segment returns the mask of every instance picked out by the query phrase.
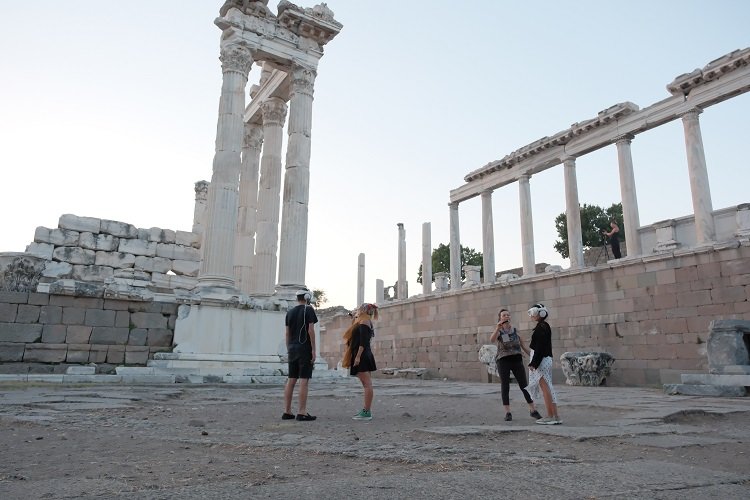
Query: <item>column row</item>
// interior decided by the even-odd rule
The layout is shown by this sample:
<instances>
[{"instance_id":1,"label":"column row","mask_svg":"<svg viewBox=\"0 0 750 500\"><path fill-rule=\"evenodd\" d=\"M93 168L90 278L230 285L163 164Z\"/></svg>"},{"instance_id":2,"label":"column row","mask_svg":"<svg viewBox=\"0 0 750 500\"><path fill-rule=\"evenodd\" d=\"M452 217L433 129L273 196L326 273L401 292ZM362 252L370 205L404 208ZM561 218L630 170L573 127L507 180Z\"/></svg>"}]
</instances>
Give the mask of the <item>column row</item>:
<instances>
[{"instance_id":1,"label":"column row","mask_svg":"<svg viewBox=\"0 0 750 500\"><path fill-rule=\"evenodd\" d=\"M695 108L685 113L682 118L684 128L688 167L695 220L696 240L699 245L712 243L715 234L710 191L705 157L698 116L702 110ZM628 134L614 140L616 145L625 237L629 256L633 257L643 254L639 233L640 221L631 148L633 135ZM576 269L584 266L581 220L575 157L568 156L561 159L564 170L564 179L568 248L571 268ZM523 271L524 276L534 275L535 268L532 207L530 187L530 174L524 173L518 176L519 188L519 202ZM483 283L495 282L495 260L492 206L492 190L481 191L484 270ZM458 202L449 203L450 213L450 277L452 290L461 288L460 237Z\"/></svg>"}]
</instances>

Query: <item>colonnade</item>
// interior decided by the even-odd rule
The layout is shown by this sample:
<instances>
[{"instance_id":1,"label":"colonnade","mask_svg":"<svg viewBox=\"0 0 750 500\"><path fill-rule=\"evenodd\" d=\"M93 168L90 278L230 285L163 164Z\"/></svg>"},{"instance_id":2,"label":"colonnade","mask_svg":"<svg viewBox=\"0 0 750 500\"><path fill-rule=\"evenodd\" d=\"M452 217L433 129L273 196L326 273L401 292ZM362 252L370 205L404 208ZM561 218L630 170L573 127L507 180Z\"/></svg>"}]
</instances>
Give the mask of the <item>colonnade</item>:
<instances>
[{"instance_id":1,"label":"colonnade","mask_svg":"<svg viewBox=\"0 0 750 500\"><path fill-rule=\"evenodd\" d=\"M688 169L696 228L696 238L699 245L712 243L714 236L714 225L708 174L698 115L703 111L696 106L681 115L684 127ZM628 257L635 257L641 254L641 244L638 232L640 221L631 148L634 134L625 134L610 141L616 143L625 238L628 245ZM568 244L571 269L584 267L576 162L575 156L562 156L558 162L563 164ZM533 223L531 196L531 172L521 172L515 180L519 185L519 209L521 221L521 239L524 277L535 274ZM492 189L482 189L480 193L482 211L483 251L484 257L482 283L491 283L495 282L493 217L492 210ZM450 214L451 256L451 288L461 288L459 219L457 202L451 202L449 206Z\"/></svg>"}]
</instances>

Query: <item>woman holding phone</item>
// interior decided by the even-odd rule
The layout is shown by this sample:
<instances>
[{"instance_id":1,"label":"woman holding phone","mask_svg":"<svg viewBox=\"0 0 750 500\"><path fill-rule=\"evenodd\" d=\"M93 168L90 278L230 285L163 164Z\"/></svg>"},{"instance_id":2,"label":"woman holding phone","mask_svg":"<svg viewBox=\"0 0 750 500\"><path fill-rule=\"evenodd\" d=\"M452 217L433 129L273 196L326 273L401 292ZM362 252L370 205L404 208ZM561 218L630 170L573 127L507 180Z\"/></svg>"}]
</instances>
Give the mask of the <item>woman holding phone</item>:
<instances>
[{"instance_id":1,"label":"woman holding phone","mask_svg":"<svg viewBox=\"0 0 750 500\"><path fill-rule=\"evenodd\" d=\"M498 314L498 322L492 335L490 341L497 344L496 366L501 382L501 391L502 401L505 411L505 421L512 421L512 415L510 411L509 398L510 377L511 371L519 386L529 407L531 417L535 419L543 418L536 409L533 400L525 388L527 384L527 376L522 356L522 352L529 354L529 349L518 334L516 329L510 324L511 316L509 310L502 308Z\"/></svg>"}]
</instances>

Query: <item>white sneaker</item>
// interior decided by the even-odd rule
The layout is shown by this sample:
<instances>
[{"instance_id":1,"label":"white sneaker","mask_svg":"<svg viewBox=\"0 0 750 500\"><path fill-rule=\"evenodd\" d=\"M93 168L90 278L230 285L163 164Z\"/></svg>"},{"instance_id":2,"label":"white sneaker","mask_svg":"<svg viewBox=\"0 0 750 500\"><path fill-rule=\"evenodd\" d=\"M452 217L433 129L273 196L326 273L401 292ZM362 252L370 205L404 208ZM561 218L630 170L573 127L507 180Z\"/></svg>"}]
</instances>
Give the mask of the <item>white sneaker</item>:
<instances>
[{"instance_id":1,"label":"white sneaker","mask_svg":"<svg viewBox=\"0 0 750 500\"><path fill-rule=\"evenodd\" d=\"M553 417L545 417L535 421L536 424L543 425L554 425L558 423L559 423L558 420Z\"/></svg>"}]
</instances>

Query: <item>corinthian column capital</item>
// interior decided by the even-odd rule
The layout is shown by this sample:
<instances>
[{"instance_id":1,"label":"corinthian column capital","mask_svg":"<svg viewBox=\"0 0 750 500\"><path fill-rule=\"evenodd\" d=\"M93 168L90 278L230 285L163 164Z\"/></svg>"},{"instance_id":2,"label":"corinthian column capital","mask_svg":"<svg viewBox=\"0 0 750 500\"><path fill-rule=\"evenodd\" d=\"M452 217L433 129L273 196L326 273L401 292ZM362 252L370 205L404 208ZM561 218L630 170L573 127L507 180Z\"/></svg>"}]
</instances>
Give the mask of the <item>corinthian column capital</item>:
<instances>
[{"instance_id":1,"label":"corinthian column capital","mask_svg":"<svg viewBox=\"0 0 750 500\"><path fill-rule=\"evenodd\" d=\"M260 149L263 141L263 131L261 126L253 124L247 124L246 122L244 129L244 147L252 149Z\"/></svg>"},{"instance_id":2,"label":"corinthian column capital","mask_svg":"<svg viewBox=\"0 0 750 500\"><path fill-rule=\"evenodd\" d=\"M236 72L242 74L246 79L254 61L251 53L247 48L237 45L227 45L221 47L220 60L222 64L222 72Z\"/></svg>"},{"instance_id":3,"label":"corinthian column capital","mask_svg":"<svg viewBox=\"0 0 750 500\"><path fill-rule=\"evenodd\" d=\"M312 97L314 90L314 83L317 73L315 69L302 66L298 64L294 64L291 73L291 83L290 94L300 93Z\"/></svg>"},{"instance_id":4,"label":"corinthian column capital","mask_svg":"<svg viewBox=\"0 0 750 500\"><path fill-rule=\"evenodd\" d=\"M261 108L263 116L264 125L272 125L283 126L285 122L287 113L287 106L284 100L276 97L272 97L261 103Z\"/></svg>"}]
</instances>

